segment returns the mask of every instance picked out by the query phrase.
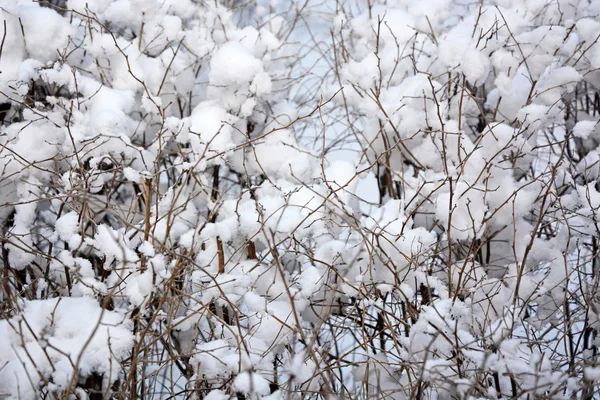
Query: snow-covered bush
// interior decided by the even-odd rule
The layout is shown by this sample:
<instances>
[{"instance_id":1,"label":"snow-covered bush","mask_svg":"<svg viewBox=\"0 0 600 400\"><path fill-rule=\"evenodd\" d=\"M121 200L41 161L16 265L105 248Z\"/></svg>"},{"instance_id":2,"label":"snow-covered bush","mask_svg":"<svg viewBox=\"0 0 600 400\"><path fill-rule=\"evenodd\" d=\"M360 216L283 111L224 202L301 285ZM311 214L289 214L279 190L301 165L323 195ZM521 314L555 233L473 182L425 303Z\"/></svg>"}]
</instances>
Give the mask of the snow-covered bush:
<instances>
[{"instance_id":1,"label":"snow-covered bush","mask_svg":"<svg viewBox=\"0 0 600 400\"><path fill-rule=\"evenodd\" d=\"M597 398L599 310L600 106L600 2L589 0L446 0L256 1L136 0L0 0L3 30L0 48L0 228L2 269L2 307L0 319L0 395L18 399L56 398L249 399L337 398L436 399L461 398Z\"/></svg>"}]
</instances>

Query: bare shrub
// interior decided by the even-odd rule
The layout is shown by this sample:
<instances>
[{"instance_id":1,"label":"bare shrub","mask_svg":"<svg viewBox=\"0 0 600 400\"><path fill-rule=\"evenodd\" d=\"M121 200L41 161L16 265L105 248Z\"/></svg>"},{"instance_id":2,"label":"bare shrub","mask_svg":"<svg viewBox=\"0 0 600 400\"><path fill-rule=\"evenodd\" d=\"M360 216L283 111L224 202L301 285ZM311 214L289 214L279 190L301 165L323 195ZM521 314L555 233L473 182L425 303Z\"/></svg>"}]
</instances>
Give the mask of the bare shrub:
<instances>
[{"instance_id":1,"label":"bare shrub","mask_svg":"<svg viewBox=\"0 0 600 400\"><path fill-rule=\"evenodd\" d=\"M0 395L18 399L246 399L345 398L352 399L599 398L598 322L600 169L599 4L588 0L418 1L154 1L60 1L40 2L0 0L2 37L0 47L0 229L2 269L0 333Z\"/></svg>"}]
</instances>

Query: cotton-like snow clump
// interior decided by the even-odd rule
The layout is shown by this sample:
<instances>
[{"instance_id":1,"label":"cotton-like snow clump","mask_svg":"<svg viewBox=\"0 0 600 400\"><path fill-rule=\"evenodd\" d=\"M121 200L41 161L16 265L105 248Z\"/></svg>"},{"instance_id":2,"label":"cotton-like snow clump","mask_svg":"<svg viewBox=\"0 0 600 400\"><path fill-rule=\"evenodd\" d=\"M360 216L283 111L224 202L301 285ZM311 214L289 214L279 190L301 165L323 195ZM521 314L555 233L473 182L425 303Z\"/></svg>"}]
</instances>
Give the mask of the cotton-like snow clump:
<instances>
[{"instance_id":1,"label":"cotton-like snow clump","mask_svg":"<svg viewBox=\"0 0 600 400\"><path fill-rule=\"evenodd\" d=\"M72 381L78 382L79 376L85 377L93 373L99 373L105 385L111 386L118 378L119 363L126 358L133 342L131 323L124 314L104 309L94 299L73 297L30 301L26 302L19 316L9 320L0 321L0 333L3 339L0 345L0 357L6 362L0 373L0 392L5 393L18 394L22 398L34 398L40 386L45 382L53 382L47 387L49 391L59 393L70 385Z\"/></svg>"}]
</instances>

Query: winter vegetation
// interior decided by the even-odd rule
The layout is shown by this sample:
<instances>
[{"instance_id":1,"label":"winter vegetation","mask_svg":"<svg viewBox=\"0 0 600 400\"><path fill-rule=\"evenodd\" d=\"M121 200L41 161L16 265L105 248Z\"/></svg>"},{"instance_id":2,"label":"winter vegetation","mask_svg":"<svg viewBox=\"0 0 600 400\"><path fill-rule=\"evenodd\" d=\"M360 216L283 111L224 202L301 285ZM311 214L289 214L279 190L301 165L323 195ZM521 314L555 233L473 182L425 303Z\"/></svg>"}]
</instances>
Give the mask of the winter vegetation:
<instances>
[{"instance_id":1,"label":"winter vegetation","mask_svg":"<svg viewBox=\"0 0 600 400\"><path fill-rule=\"evenodd\" d=\"M600 399L600 125L600 0L0 0L0 399L204 399L208 400L377 399Z\"/></svg>"}]
</instances>

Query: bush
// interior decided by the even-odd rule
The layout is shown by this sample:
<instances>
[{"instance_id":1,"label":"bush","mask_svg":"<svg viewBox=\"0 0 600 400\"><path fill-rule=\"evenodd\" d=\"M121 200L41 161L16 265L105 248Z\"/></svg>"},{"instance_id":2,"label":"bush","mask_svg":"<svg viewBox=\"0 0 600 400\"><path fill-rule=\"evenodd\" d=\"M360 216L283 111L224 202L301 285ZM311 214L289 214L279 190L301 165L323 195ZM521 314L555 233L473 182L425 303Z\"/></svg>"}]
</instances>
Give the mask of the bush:
<instances>
[{"instance_id":1,"label":"bush","mask_svg":"<svg viewBox=\"0 0 600 400\"><path fill-rule=\"evenodd\" d=\"M600 2L584 0L386 1L382 0L314 1L76 0L43 2L0 0L3 27L0 48L0 201L0 230L3 277L0 327L0 395L21 399L239 399L348 398L354 399L599 398L599 294L600 116Z\"/></svg>"}]
</instances>

